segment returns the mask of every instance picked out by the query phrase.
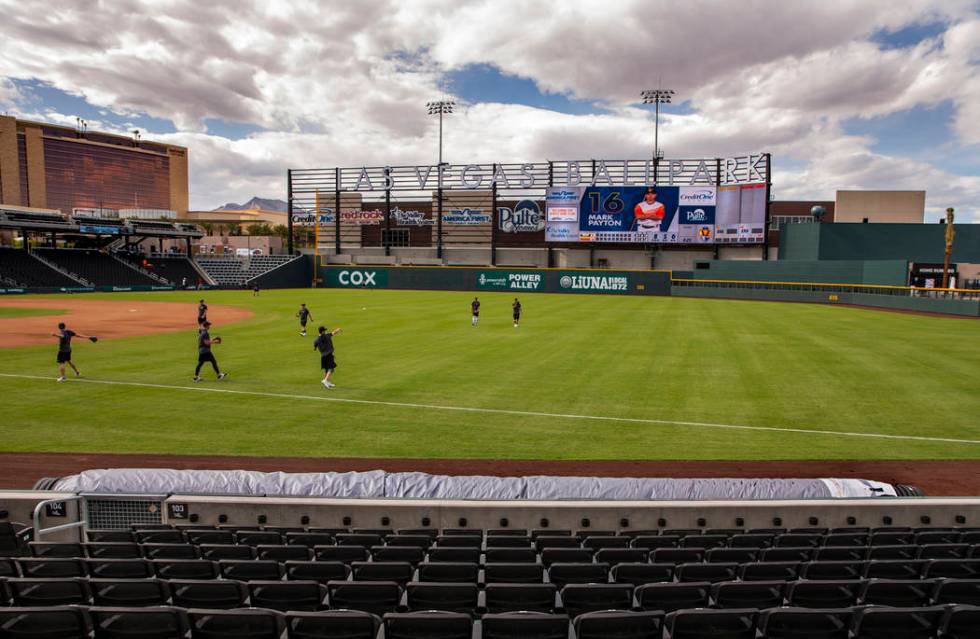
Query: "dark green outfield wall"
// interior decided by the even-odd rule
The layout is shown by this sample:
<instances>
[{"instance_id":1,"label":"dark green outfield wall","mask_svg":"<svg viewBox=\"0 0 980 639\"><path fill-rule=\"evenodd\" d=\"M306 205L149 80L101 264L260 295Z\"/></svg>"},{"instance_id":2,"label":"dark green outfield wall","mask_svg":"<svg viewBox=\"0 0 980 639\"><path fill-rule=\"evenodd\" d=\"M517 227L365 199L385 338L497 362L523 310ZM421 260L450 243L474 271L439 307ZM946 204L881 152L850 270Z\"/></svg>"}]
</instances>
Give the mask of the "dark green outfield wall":
<instances>
[{"instance_id":1,"label":"dark green outfield wall","mask_svg":"<svg viewBox=\"0 0 980 639\"><path fill-rule=\"evenodd\" d=\"M376 288L430 290L488 291L621 294L628 295L670 295L670 273L666 271L641 271L479 268L451 267L381 267L359 266L319 266L318 271L318 286L334 288Z\"/></svg>"},{"instance_id":2,"label":"dark green outfield wall","mask_svg":"<svg viewBox=\"0 0 980 639\"><path fill-rule=\"evenodd\" d=\"M904 260L890 260L876 261L854 260L826 261L800 260L792 261L711 261L697 264L708 268L695 268L693 279L735 280L779 282L810 282L852 284L869 284L903 286L907 284L908 266Z\"/></svg>"},{"instance_id":3,"label":"dark green outfield wall","mask_svg":"<svg viewBox=\"0 0 980 639\"><path fill-rule=\"evenodd\" d=\"M850 223L818 224L796 223L782 226L780 232L779 261L810 260L901 260L913 262L942 263L944 257L945 237L945 226L940 224L898 224L876 223L870 224ZM980 263L980 224L954 224L955 235L952 259L953 263Z\"/></svg>"}]
</instances>

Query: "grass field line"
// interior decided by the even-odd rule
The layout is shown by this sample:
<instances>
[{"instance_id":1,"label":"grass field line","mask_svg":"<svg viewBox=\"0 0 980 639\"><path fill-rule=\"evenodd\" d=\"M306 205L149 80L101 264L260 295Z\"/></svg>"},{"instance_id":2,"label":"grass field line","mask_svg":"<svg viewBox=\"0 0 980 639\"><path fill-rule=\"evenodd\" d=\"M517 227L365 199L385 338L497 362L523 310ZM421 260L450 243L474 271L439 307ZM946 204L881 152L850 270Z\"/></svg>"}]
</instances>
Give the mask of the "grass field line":
<instances>
[{"instance_id":1,"label":"grass field line","mask_svg":"<svg viewBox=\"0 0 980 639\"><path fill-rule=\"evenodd\" d=\"M555 413L509 409L501 409L360 399L240 390L199 386L186 386L124 381L75 378L68 382L146 388L166 390L226 394L296 400L302 400L427 410L433 410L506 415L518 417L537 417L558 419L600 421L641 424L752 431L819 435L912 441L937 442L980 445L980 440L937 437L813 429L789 427L772 427L646 418L636 418L612 416ZM53 379L49 376L0 373L0 377L16 379L41 380L51 383Z\"/></svg>"}]
</instances>

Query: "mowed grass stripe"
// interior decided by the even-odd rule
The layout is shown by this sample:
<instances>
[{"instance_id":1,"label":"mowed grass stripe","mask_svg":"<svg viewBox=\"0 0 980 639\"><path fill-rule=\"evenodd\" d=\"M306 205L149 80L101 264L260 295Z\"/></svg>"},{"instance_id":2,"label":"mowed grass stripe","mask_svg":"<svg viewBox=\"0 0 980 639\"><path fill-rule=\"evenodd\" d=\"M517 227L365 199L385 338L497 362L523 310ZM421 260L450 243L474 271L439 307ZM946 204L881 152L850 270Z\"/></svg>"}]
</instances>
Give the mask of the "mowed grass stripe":
<instances>
[{"instance_id":1,"label":"mowed grass stripe","mask_svg":"<svg viewBox=\"0 0 980 639\"><path fill-rule=\"evenodd\" d=\"M519 458L523 459L909 459L978 458L976 447L942 440L979 440L980 397L968 372L980 361L980 323L823 306L714 300L521 294L526 314L519 330L510 325L510 294L478 294L483 304L479 328L469 326L469 292L297 290L263 292L258 299L239 291L204 292L209 303L249 306L256 314L251 320L212 331L227 339L215 352L232 377L220 388L303 397L323 394L311 337L300 339L294 313L301 300L309 304L318 323L346 329L337 339L337 398L508 411L521 413L443 411L213 394L6 380L0 414L3 449L292 455ZM78 345L75 360L92 378L188 387L196 359L194 317L198 293L113 294L109 296L188 303L188 332ZM857 439L798 433L694 428L679 426L637 427L641 422L560 419L532 413L666 421L922 437L926 440ZM0 351L0 372L54 377L53 345Z\"/></svg>"}]
</instances>

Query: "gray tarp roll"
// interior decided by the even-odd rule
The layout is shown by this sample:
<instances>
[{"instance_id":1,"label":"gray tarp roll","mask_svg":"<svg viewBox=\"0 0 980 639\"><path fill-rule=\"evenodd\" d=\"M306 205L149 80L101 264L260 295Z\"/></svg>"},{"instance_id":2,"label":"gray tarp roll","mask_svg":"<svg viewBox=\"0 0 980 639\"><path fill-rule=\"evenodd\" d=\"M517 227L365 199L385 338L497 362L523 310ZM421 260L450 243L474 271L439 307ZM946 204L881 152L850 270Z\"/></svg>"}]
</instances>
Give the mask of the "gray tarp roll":
<instances>
[{"instance_id":1,"label":"gray tarp roll","mask_svg":"<svg viewBox=\"0 0 980 639\"><path fill-rule=\"evenodd\" d=\"M895 488L889 484L859 479L744 479L622 478L545 476L509 477L431 475L419 472L389 473L379 470L365 472L293 474L278 472L147 469L95 469L59 479L50 490L100 493L187 494L294 496L336 498L383 498L465 500L680 500L771 500L895 496Z\"/></svg>"}]
</instances>

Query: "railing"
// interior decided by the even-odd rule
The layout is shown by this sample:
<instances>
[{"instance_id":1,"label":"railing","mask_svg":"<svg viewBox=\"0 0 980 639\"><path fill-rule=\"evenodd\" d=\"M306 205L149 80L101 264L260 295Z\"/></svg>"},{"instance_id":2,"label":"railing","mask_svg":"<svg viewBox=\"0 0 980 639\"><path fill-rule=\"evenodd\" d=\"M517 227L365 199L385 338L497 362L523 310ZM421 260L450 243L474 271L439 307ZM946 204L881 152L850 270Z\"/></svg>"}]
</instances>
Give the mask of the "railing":
<instances>
[{"instance_id":1,"label":"railing","mask_svg":"<svg viewBox=\"0 0 980 639\"><path fill-rule=\"evenodd\" d=\"M85 528L88 523L87 519L83 518L80 508L78 521L71 522L47 528L41 528L41 514L44 508L51 504L64 504L70 502L81 502L84 498L80 495L73 495L75 496L44 500L37 503L33 511L33 519L34 537L36 541L41 541L43 535L69 529L80 528Z\"/></svg>"},{"instance_id":2,"label":"railing","mask_svg":"<svg viewBox=\"0 0 980 639\"><path fill-rule=\"evenodd\" d=\"M980 290L955 288L933 288L904 286L814 282L795 282L743 280L692 279L671 279L672 286L699 288L714 288L768 290L807 292L850 293L910 297L920 297L936 299L980 300Z\"/></svg>"},{"instance_id":3,"label":"railing","mask_svg":"<svg viewBox=\"0 0 980 639\"><path fill-rule=\"evenodd\" d=\"M30 251L30 256L46 265L50 268L79 283L85 287L91 287L95 285L88 280L78 275L71 272L67 269L41 256L35 251Z\"/></svg>"}]
</instances>

